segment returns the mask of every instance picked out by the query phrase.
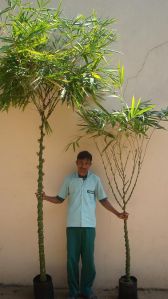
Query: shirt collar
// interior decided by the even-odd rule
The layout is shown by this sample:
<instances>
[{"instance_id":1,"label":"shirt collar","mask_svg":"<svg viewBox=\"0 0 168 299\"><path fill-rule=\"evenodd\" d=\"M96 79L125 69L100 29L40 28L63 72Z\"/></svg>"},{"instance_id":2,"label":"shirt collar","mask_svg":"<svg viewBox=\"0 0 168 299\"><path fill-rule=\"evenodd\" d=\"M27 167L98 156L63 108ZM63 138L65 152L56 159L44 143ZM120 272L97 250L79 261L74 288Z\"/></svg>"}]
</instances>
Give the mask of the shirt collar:
<instances>
[{"instance_id":1,"label":"shirt collar","mask_svg":"<svg viewBox=\"0 0 168 299\"><path fill-rule=\"evenodd\" d=\"M78 174L78 177L84 179L85 180L87 178L88 174L84 176L82 176Z\"/></svg>"},{"instance_id":2,"label":"shirt collar","mask_svg":"<svg viewBox=\"0 0 168 299\"><path fill-rule=\"evenodd\" d=\"M77 178L81 178L85 179L90 175L90 171L89 170L86 176L84 176L84 177L79 175L77 171L75 174L75 175Z\"/></svg>"}]
</instances>

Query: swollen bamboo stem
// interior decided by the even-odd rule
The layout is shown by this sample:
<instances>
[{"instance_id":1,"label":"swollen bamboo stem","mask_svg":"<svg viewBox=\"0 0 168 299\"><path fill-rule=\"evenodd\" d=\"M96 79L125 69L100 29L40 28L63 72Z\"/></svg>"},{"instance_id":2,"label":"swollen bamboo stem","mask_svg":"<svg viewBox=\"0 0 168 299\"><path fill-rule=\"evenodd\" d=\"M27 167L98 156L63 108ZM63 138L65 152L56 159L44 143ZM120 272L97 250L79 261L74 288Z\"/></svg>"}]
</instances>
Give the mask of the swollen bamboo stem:
<instances>
[{"instance_id":1,"label":"swollen bamboo stem","mask_svg":"<svg viewBox=\"0 0 168 299\"><path fill-rule=\"evenodd\" d=\"M45 135L44 130L44 123L45 121L43 113L41 116L40 135L40 139L38 140L39 144L38 161L38 206L37 204L38 216L37 220L38 228L38 236L39 252L40 272L40 280L42 281L46 281L46 274L45 261L44 242L43 222L43 177L44 175L43 170L43 166L44 162L43 155L44 148L43 144Z\"/></svg>"}]
</instances>

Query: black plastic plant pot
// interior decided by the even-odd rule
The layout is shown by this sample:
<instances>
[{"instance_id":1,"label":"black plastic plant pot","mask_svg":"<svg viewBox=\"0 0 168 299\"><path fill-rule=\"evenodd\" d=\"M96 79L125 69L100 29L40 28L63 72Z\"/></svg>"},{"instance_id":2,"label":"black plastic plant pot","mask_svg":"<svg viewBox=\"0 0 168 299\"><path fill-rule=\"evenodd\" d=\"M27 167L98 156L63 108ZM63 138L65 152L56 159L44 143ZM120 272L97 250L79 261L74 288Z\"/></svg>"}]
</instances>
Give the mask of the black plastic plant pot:
<instances>
[{"instance_id":1,"label":"black plastic plant pot","mask_svg":"<svg viewBox=\"0 0 168 299\"><path fill-rule=\"evenodd\" d=\"M139 298L137 296L137 279L133 276L131 276L129 281L126 280L126 276L122 276L119 280L119 299L135 299Z\"/></svg>"},{"instance_id":2,"label":"black plastic plant pot","mask_svg":"<svg viewBox=\"0 0 168 299\"><path fill-rule=\"evenodd\" d=\"M34 277L33 281L34 295L35 299L54 299L54 292L52 280L51 276L47 274L46 276L47 280L43 282L44 281L40 281L40 275L38 275L35 277Z\"/></svg>"}]
</instances>

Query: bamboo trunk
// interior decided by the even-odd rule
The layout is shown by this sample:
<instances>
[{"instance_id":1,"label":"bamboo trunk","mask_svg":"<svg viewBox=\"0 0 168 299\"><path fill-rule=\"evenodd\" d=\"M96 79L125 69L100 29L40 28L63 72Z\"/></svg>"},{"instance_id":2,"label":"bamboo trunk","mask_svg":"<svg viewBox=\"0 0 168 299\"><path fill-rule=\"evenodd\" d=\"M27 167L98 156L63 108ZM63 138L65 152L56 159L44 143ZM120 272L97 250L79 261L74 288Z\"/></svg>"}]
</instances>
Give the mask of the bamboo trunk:
<instances>
[{"instance_id":1,"label":"bamboo trunk","mask_svg":"<svg viewBox=\"0 0 168 299\"><path fill-rule=\"evenodd\" d=\"M38 204L37 208L38 214L37 222L38 226L38 238L39 252L40 272L40 280L42 281L46 281L46 274L45 261L44 242L43 222L43 175L44 177L43 168L44 161L43 156L44 146L43 144L45 135L44 131L44 127L45 121L43 113L41 116L40 135L40 139L38 140L39 144L38 160Z\"/></svg>"},{"instance_id":2,"label":"bamboo trunk","mask_svg":"<svg viewBox=\"0 0 168 299\"><path fill-rule=\"evenodd\" d=\"M126 258L125 265L125 270L126 280L129 281L130 281L130 251L129 240L128 235L127 220L124 220L124 231L125 247Z\"/></svg>"}]
</instances>

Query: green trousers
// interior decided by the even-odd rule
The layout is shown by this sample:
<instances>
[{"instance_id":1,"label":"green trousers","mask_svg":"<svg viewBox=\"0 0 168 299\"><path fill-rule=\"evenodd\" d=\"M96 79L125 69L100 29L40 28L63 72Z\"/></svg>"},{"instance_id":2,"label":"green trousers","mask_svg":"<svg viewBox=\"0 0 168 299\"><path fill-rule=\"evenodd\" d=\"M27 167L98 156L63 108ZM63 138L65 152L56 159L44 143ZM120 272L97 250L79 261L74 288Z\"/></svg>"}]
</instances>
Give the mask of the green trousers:
<instances>
[{"instance_id":1,"label":"green trousers","mask_svg":"<svg viewBox=\"0 0 168 299\"><path fill-rule=\"evenodd\" d=\"M92 291L92 287L96 274L94 262L94 248L95 232L95 228L85 227L68 227L67 230L67 272L68 276L69 296L76 296L80 293L86 296L90 295ZM82 266L81 273L79 273L79 266L80 256L81 258Z\"/></svg>"}]
</instances>

